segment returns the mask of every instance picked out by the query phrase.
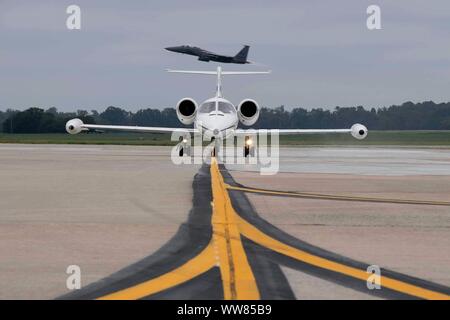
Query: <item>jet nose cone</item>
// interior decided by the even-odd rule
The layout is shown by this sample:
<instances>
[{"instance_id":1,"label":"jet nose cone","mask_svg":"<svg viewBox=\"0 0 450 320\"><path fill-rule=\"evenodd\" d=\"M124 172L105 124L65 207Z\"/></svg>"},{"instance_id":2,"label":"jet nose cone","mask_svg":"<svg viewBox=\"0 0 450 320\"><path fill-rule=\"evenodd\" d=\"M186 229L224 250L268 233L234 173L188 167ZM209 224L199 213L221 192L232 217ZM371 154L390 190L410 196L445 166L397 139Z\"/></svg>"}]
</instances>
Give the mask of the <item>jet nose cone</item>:
<instances>
[{"instance_id":1,"label":"jet nose cone","mask_svg":"<svg viewBox=\"0 0 450 320\"><path fill-rule=\"evenodd\" d=\"M169 51L177 52L179 49L179 47L166 47L165 49Z\"/></svg>"}]
</instances>

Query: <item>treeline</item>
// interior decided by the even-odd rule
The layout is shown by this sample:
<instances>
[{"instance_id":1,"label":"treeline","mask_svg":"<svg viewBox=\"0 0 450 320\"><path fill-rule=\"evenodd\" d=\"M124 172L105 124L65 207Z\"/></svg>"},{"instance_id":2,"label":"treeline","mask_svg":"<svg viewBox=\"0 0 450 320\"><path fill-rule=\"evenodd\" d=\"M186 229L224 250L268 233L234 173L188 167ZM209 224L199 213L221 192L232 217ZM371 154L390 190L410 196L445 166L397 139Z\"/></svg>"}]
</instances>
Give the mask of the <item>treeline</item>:
<instances>
[{"instance_id":1,"label":"treeline","mask_svg":"<svg viewBox=\"0 0 450 320\"><path fill-rule=\"evenodd\" d=\"M418 103L407 102L401 105L368 110L361 106L345 108L336 107L332 110L325 110L320 108L309 110L302 108L295 108L290 111L285 110L283 106L274 109L268 108L262 108L259 120L253 127L260 128L346 128L357 122L365 124L371 130L450 130L450 102L437 104L431 101ZM182 125L177 118L175 109L167 108L162 110L149 108L140 110L134 113L117 107L110 106L103 112L80 110L76 112L60 112L55 108L44 109L40 108L31 108L21 112L9 109L4 112L0 111L0 122L2 131L8 133L53 133L64 132L66 120L77 117L88 123L148 126L181 127Z\"/></svg>"},{"instance_id":2,"label":"treeline","mask_svg":"<svg viewBox=\"0 0 450 320\"><path fill-rule=\"evenodd\" d=\"M1 131L5 133L60 133L65 132L65 123L72 118L80 118L84 123L101 124L132 125L147 126L162 126L179 127L183 125L177 119L175 108L167 108L163 110L155 109L144 109L133 113L117 107L110 106L104 112L100 113L95 110L88 111L84 110L78 110L75 112L60 112L54 107L45 110L41 108L30 108L24 111L20 111L9 109L4 112L0 111L0 117Z\"/></svg>"}]
</instances>

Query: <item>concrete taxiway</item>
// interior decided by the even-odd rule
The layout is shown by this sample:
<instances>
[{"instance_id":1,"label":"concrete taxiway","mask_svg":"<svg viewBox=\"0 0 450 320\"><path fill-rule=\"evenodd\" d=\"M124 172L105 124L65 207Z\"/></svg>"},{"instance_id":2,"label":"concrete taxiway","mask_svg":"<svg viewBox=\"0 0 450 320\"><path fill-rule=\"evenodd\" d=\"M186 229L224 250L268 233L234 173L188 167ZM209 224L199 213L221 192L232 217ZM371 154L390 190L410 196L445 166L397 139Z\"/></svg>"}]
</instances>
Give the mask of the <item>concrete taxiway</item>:
<instances>
[{"instance_id":1,"label":"concrete taxiway","mask_svg":"<svg viewBox=\"0 0 450 320\"><path fill-rule=\"evenodd\" d=\"M153 147L149 148L142 147L30 145L0 145L0 299L19 298L52 298L68 292L66 285L66 268L70 265L79 265L82 273L82 286L94 282L155 251L166 243L176 232L180 224L184 221L192 206L192 180L199 168L194 166L180 168L172 165L166 148Z\"/></svg>"},{"instance_id":2,"label":"concrete taxiway","mask_svg":"<svg viewBox=\"0 0 450 320\"><path fill-rule=\"evenodd\" d=\"M249 166L174 166L170 160L170 148L158 147L0 145L0 238L0 298L157 298L295 299L448 298L450 282L447 272L450 268L449 244L450 190L450 151L443 149L322 148L287 148L281 150L281 172L274 176L262 176L254 172L246 172ZM66 267L72 264L81 266L83 290L69 292L66 287ZM382 290L368 290L366 284L366 267L373 264L382 267ZM403 203L394 203L390 200L402 199Z\"/></svg>"}]
</instances>

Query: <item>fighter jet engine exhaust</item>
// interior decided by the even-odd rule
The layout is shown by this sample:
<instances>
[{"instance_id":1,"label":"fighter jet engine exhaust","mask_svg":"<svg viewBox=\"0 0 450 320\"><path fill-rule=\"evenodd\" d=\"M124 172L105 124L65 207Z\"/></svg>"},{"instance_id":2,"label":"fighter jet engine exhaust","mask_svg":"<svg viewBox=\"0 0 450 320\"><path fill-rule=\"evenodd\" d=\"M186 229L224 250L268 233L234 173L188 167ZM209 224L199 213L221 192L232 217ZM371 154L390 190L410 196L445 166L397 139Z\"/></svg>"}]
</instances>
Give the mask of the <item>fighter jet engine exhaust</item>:
<instances>
[{"instance_id":1,"label":"fighter jet engine exhaust","mask_svg":"<svg viewBox=\"0 0 450 320\"><path fill-rule=\"evenodd\" d=\"M260 109L258 104L254 100L250 99L245 99L239 104L238 109L238 116L241 123L247 126L251 126L252 125L258 120L259 116Z\"/></svg>"},{"instance_id":2,"label":"fighter jet engine exhaust","mask_svg":"<svg viewBox=\"0 0 450 320\"><path fill-rule=\"evenodd\" d=\"M197 104L193 99L189 98L184 98L178 102L176 107L176 111L178 119L184 124L188 125L193 123L194 122L197 109L198 105Z\"/></svg>"},{"instance_id":3,"label":"fighter jet engine exhaust","mask_svg":"<svg viewBox=\"0 0 450 320\"><path fill-rule=\"evenodd\" d=\"M366 138L368 131L366 127L364 125L360 124L354 124L351 128L351 135L355 138L359 140Z\"/></svg>"},{"instance_id":4,"label":"fighter jet engine exhaust","mask_svg":"<svg viewBox=\"0 0 450 320\"><path fill-rule=\"evenodd\" d=\"M70 134L77 134L81 132L83 130L81 126L83 125L83 121L77 118L70 120L66 123L66 131Z\"/></svg>"}]
</instances>

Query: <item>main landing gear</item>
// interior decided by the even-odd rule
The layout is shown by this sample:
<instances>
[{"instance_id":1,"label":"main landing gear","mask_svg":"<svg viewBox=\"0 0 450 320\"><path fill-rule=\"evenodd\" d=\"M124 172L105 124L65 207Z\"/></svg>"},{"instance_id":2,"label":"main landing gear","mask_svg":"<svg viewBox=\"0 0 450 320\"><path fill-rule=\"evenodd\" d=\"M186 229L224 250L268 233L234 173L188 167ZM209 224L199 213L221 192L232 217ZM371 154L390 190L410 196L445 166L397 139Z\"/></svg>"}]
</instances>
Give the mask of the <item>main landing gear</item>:
<instances>
[{"instance_id":1,"label":"main landing gear","mask_svg":"<svg viewBox=\"0 0 450 320\"><path fill-rule=\"evenodd\" d=\"M244 157L254 157L255 155L255 147L254 147L252 138L248 136L245 137L244 153Z\"/></svg>"},{"instance_id":2,"label":"main landing gear","mask_svg":"<svg viewBox=\"0 0 450 320\"><path fill-rule=\"evenodd\" d=\"M191 146L187 144L189 140L185 137L180 137L179 154L180 157L187 156L189 157L191 153Z\"/></svg>"},{"instance_id":3,"label":"main landing gear","mask_svg":"<svg viewBox=\"0 0 450 320\"><path fill-rule=\"evenodd\" d=\"M212 137L211 140L211 144L213 141L214 143L215 141L214 146L211 150L211 157L216 157L218 147L218 143L217 145L215 137Z\"/></svg>"}]
</instances>

